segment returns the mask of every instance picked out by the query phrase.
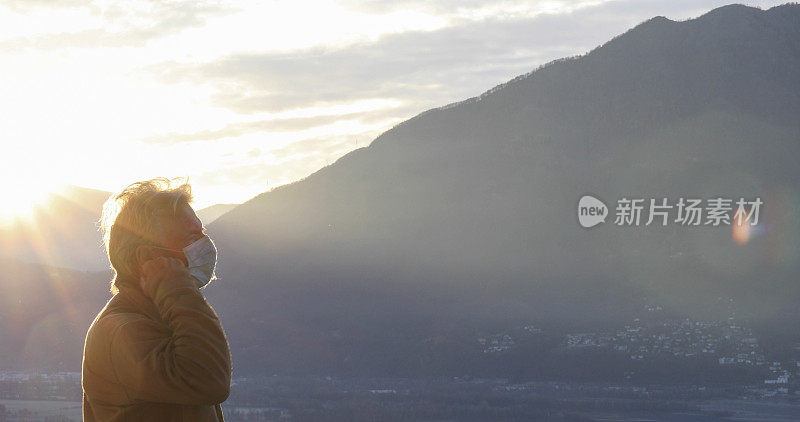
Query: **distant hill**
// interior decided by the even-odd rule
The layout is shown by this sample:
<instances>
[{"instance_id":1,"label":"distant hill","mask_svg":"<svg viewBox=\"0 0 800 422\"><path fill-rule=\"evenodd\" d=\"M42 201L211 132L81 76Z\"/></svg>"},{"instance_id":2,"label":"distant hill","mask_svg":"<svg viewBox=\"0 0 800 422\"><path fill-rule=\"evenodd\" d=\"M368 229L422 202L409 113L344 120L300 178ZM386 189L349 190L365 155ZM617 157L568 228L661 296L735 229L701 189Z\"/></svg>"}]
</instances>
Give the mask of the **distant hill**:
<instances>
[{"instance_id":1,"label":"distant hill","mask_svg":"<svg viewBox=\"0 0 800 422\"><path fill-rule=\"evenodd\" d=\"M457 373L481 358L463 355L476 330L528 321L535 324L585 329L626 320L645 297L686 315L718 317L708 303L719 298L735 297L741 316L763 326L787 327L800 321L797 253L800 249L800 23L800 6L792 4L764 10L738 5L721 7L695 19L679 22L656 16L584 55L557 60L470 99L419 114L303 180L264 193L231 210L208 226L220 250L219 279L208 290L208 296L223 317L240 371L384 374ZM762 233L743 246L732 241L730 227L615 227L611 222L588 231L577 226L575 210L578 198L589 191L610 204L622 197L762 197Z\"/></svg>"},{"instance_id":2,"label":"distant hill","mask_svg":"<svg viewBox=\"0 0 800 422\"><path fill-rule=\"evenodd\" d=\"M209 224L234 208L240 204L216 204L196 211L197 215L205 226Z\"/></svg>"},{"instance_id":3,"label":"distant hill","mask_svg":"<svg viewBox=\"0 0 800 422\"><path fill-rule=\"evenodd\" d=\"M0 273L3 293L0 298L0 367L7 369L80 371L84 338L91 322L110 296L108 285L111 276L110 272L86 272L22 262L16 260L0 259Z\"/></svg>"},{"instance_id":4,"label":"distant hill","mask_svg":"<svg viewBox=\"0 0 800 422\"><path fill-rule=\"evenodd\" d=\"M51 194L35 209L34 214L29 220L16 222L11 226L0 226L0 258L19 259L28 262L89 271L100 271L110 267L102 245L102 239L98 224L104 202L111 196L110 192L69 185L57 192ZM207 225L237 206L237 204L217 204L196 211L202 222Z\"/></svg>"},{"instance_id":5,"label":"distant hill","mask_svg":"<svg viewBox=\"0 0 800 422\"><path fill-rule=\"evenodd\" d=\"M74 186L68 186L58 192L51 194L36 208L29 221L18 221L14 225L0 227L0 258L18 259L34 263L85 270L102 270L108 268L109 264L102 246L102 240L97 224L101 214L103 202L110 196L109 192Z\"/></svg>"}]
</instances>

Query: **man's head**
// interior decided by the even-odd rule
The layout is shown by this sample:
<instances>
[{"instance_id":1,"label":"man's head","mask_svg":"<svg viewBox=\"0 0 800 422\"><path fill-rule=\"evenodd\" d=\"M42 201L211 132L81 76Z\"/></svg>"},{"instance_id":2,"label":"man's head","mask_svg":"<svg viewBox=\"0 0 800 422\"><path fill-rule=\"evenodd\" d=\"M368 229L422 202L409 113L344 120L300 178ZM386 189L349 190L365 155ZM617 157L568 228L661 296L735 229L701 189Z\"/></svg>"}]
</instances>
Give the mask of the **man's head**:
<instances>
[{"instance_id":1,"label":"man's head","mask_svg":"<svg viewBox=\"0 0 800 422\"><path fill-rule=\"evenodd\" d=\"M104 205L101 223L107 254L112 267L116 273L111 285L111 291L116 294L121 280L138 280L141 264L159 254L163 255L164 249L180 250L204 236L204 227L190 205L193 198L190 185L186 183L179 184L166 178L158 178L150 180L133 183L109 199Z\"/></svg>"}]
</instances>

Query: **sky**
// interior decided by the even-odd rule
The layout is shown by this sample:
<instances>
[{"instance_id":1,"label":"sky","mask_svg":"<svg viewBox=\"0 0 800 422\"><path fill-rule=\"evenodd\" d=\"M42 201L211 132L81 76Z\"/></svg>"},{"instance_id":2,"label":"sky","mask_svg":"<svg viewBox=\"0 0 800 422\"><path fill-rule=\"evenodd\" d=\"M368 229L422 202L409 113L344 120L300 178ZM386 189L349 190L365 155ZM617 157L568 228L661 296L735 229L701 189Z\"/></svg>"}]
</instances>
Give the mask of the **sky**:
<instances>
[{"instance_id":1,"label":"sky","mask_svg":"<svg viewBox=\"0 0 800 422\"><path fill-rule=\"evenodd\" d=\"M196 209L218 203L240 203L269 189L304 178L352 150L367 146L381 133L423 111L472 97L554 59L583 54L655 15L679 21L693 18L731 1L692 0L456 1L451 0L285 1L148 1L8 0L0 4L0 132L3 150L0 159L0 194L6 203L27 203L64 183L116 192L133 181L159 177L188 177L194 191ZM744 1L739 3L766 9L786 1Z\"/></svg>"}]
</instances>

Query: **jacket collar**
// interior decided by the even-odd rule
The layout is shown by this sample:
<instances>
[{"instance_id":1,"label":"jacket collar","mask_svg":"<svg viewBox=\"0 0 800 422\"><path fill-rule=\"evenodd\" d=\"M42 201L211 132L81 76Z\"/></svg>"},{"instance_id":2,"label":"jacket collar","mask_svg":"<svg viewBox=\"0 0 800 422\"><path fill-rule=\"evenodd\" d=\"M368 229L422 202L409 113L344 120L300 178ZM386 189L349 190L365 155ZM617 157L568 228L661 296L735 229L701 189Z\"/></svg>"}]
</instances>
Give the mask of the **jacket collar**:
<instances>
[{"instance_id":1,"label":"jacket collar","mask_svg":"<svg viewBox=\"0 0 800 422\"><path fill-rule=\"evenodd\" d=\"M116 284L119 291L116 295L129 302L138 310L156 321L162 321L159 310L153 301L148 297L144 293L139 286L138 280L129 278L121 278L123 279L118 279Z\"/></svg>"}]
</instances>

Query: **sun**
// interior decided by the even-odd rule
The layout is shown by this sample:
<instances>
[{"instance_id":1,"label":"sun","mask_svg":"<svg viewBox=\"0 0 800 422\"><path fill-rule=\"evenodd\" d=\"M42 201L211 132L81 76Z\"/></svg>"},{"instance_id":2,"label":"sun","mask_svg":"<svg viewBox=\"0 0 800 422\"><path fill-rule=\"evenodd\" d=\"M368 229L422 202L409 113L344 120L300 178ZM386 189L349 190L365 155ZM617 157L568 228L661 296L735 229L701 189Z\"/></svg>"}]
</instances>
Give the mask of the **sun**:
<instances>
[{"instance_id":1,"label":"sun","mask_svg":"<svg viewBox=\"0 0 800 422\"><path fill-rule=\"evenodd\" d=\"M12 181L7 181L0 184L0 218L0 226L6 226L21 222L29 222L33 219L35 210L40 207L45 206L50 197L62 189L62 187L54 184L24 183L15 183Z\"/></svg>"}]
</instances>

